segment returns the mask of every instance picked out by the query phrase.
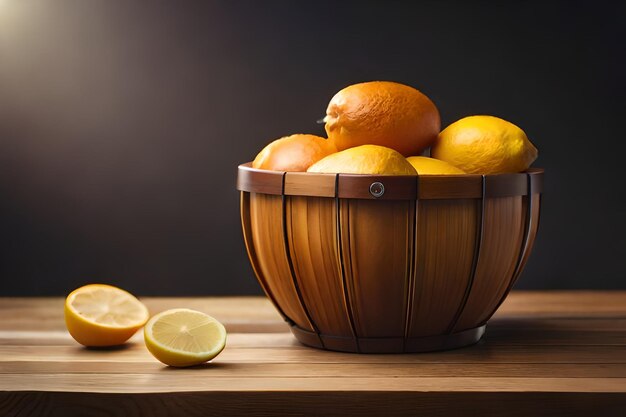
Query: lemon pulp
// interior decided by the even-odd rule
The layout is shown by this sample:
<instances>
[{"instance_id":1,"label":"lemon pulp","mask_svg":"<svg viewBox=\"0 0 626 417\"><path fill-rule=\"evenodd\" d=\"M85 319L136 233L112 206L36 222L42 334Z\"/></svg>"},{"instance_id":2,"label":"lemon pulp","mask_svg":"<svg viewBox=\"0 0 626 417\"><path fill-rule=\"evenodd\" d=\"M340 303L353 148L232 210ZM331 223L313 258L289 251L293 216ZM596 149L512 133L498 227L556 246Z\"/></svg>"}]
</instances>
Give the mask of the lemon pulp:
<instances>
[{"instance_id":1,"label":"lemon pulp","mask_svg":"<svg viewBox=\"0 0 626 417\"><path fill-rule=\"evenodd\" d=\"M132 325L144 319L146 310L144 306L138 303L136 298L129 294L123 291L115 291L113 287L97 286L90 290L76 293L70 303L71 307L80 315L85 318L99 324L109 326L124 327Z\"/></svg>"},{"instance_id":2,"label":"lemon pulp","mask_svg":"<svg viewBox=\"0 0 626 417\"><path fill-rule=\"evenodd\" d=\"M170 366L187 366L199 364L212 359L222 351L226 342L226 331L223 325L212 317L201 312L187 309L175 309L166 311L155 316L147 323L144 332L146 345L149 351L160 361Z\"/></svg>"}]
</instances>

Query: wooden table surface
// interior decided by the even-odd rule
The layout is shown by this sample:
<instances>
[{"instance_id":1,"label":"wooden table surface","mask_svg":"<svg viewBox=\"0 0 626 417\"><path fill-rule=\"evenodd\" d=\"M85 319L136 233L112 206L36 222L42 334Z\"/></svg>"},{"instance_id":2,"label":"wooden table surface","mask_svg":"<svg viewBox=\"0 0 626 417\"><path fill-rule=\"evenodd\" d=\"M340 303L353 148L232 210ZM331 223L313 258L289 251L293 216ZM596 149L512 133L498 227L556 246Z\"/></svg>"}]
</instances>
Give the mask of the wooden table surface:
<instances>
[{"instance_id":1,"label":"wooden table surface","mask_svg":"<svg viewBox=\"0 0 626 417\"><path fill-rule=\"evenodd\" d=\"M224 323L229 333L226 349L211 363L199 367L184 369L167 368L157 361L146 351L140 331L125 347L111 349L87 349L80 346L66 332L63 321L63 298L0 298L0 416L94 415L278 415L415 415L423 411L430 415L504 415L508 416L551 415L626 416L626 292L517 292L512 293L488 325L485 337L475 346L451 351L416 354L364 355L322 351L299 345L268 301L260 297L198 298L142 298L152 313L175 307L187 307L207 312Z\"/></svg>"}]
</instances>

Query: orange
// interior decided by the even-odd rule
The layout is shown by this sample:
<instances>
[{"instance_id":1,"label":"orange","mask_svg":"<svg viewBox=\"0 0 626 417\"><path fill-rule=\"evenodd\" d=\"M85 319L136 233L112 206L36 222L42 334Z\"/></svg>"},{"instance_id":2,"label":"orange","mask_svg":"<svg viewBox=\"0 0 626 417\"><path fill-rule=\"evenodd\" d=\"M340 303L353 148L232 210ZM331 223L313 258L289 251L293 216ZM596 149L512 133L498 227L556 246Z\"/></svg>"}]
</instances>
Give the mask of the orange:
<instances>
[{"instance_id":1,"label":"orange","mask_svg":"<svg viewBox=\"0 0 626 417\"><path fill-rule=\"evenodd\" d=\"M392 149L376 145L363 145L332 154L322 159L310 167L307 172L324 173L366 174L375 175L416 175L416 172L412 165L399 153Z\"/></svg>"},{"instance_id":2,"label":"orange","mask_svg":"<svg viewBox=\"0 0 626 417\"><path fill-rule=\"evenodd\" d=\"M520 172L526 170L537 157L538 152L534 145L530 142L523 130L514 124L497 117L484 115L466 117L453 123L441 132L431 151L431 156L449 163L471 174L491 174Z\"/></svg>"},{"instance_id":3,"label":"orange","mask_svg":"<svg viewBox=\"0 0 626 417\"><path fill-rule=\"evenodd\" d=\"M406 159L415 169L419 175L461 175L466 173L464 171L444 161L423 156L413 156Z\"/></svg>"},{"instance_id":4,"label":"orange","mask_svg":"<svg viewBox=\"0 0 626 417\"><path fill-rule=\"evenodd\" d=\"M78 288L69 294L65 302L65 322L70 335L78 342L86 346L107 346L120 345L130 338L137 330L145 324L149 317L149 312L145 305L130 293L114 286L99 284L91 284Z\"/></svg>"},{"instance_id":5,"label":"orange","mask_svg":"<svg viewBox=\"0 0 626 417\"><path fill-rule=\"evenodd\" d=\"M307 134L296 134L285 137L275 140L268 145L257 155L252 164L253 168L282 171L306 171L309 166L326 156L337 151L335 148L328 140L318 136Z\"/></svg>"},{"instance_id":6,"label":"orange","mask_svg":"<svg viewBox=\"0 0 626 417\"><path fill-rule=\"evenodd\" d=\"M376 81L351 85L338 92L331 100L326 110L325 127L328 137L340 151L353 147L368 144L380 145L391 148L406 156L419 154L434 142L440 129L440 118L438 110L434 104L426 95L408 85L385 81Z\"/></svg>"}]
</instances>

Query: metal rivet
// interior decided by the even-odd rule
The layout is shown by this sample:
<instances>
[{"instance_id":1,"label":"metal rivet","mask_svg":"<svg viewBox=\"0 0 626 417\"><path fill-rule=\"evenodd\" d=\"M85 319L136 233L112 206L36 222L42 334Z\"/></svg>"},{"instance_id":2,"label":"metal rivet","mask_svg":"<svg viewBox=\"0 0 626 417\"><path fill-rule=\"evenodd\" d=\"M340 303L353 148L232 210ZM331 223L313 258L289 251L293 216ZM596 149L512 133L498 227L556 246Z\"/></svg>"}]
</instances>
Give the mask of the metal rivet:
<instances>
[{"instance_id":1,"label":"metal rivet","mask_svg":"<svg viewBox=\"0 0 626 417\"><path fill-rule=\"evenodd\" d=\"M385 189L384 185L380 182L374 182L370 185L369 190L370 194L374 197L377 198L381 197L384 193Z\"/></svg>"}]
</instances>

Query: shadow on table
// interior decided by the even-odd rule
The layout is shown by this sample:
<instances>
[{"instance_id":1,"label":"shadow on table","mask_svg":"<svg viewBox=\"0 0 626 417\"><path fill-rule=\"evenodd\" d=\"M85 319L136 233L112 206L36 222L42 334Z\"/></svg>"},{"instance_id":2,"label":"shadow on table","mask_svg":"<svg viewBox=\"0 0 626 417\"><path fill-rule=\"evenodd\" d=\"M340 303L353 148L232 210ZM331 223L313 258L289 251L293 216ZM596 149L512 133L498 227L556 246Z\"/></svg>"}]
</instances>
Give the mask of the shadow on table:
<instances>
[{"instance_id":1,"label":"shadow on table","mask_svg":"<svg viewBox=\"0 0 626 417\"><path fill-rule=\"evenodd\" d=\"M601 317L595 318L494 318L488 322L486 332L483 340L487 343L493 344L554 345L595 345L601 340L603 344L626 344L626 319L609 319Z\"/></svg>"},{"instance_id":2,"label":"shadow on table","mask_svg":"<svg viewBox=\"0 0 626 417\"><path fill-rule=\"evenodd\" d=\"M213 370L218 369L227 370L236 367L238 364L219 362L209 362L203 364L181 368L173 367L164 365L161 371L164 372L174 372L182 370L180 369L191 370L196 370L200 371L204 370L213 369Z\"/></svg>"},{"instance_id":3,"label":"shadow on table","mask_svg":"<svg viewBox=\"0 0 626 417\"><path fill-rule=\"evenodd\" d=\"M104 352L110 351L113 352L128 350L132 348L134 344L132 343L124 343L126 344L111 346L87 346L79 347L79 349L81 349L85 351Z\"/></svg>"}]
</instances>

